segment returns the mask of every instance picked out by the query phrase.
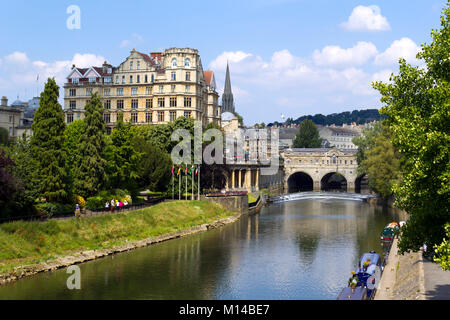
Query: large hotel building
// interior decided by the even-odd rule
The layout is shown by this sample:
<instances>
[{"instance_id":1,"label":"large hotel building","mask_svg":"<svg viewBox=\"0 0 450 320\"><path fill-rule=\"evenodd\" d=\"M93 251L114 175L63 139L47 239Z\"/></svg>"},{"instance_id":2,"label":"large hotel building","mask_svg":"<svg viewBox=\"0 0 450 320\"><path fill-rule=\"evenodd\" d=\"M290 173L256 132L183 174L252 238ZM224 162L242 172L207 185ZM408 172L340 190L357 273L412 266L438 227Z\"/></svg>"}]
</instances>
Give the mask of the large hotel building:
<instances>
[{"instance_id":1,"label":"large hotel building","mask_svg":"<svg viewBox=\"0 0 450 320\"><path fill-rule=\"evenodd\" d=\"M147 54L132 50L128 58L117 67L104 63L101 67L79 68L73 66L64 86L64 104L66 123L83 118L85 110L85 106L89 101L93 93L97 92L104 106L104 117L109 133L114 126L119 113L123 113L124 121L130 121L136 124L164 124L172 121L181 116L190 117L201 121L204 127L210 122L220 125L221 114L213 71L204 71L202 65L198 50L187 48L171 48L164 51Z\"/></svg>"}]
</instances>

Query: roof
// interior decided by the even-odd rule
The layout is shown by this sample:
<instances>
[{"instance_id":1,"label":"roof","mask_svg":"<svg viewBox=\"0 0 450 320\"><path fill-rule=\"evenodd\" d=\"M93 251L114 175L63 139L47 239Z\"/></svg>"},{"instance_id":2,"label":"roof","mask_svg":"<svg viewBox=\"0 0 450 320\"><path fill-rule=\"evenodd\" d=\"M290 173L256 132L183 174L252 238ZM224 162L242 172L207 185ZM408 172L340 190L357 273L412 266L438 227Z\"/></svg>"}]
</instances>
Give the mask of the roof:
<instances>
[{"instance_id":1,"label":"roof","mask_svg":"<svg viewBox=\"0 0 450 320\"><path fill-rule=\"evenodd\" d=\"M142 56L144 60L152 65L155 64L152 58L148 55L144 53L142 53L138 51L135 51Z\"/></svg>"},{"instance_id":2,"label":"roof","mask_svg":"<svg viewBox=\"0 0 450 320\"><path fill-rule=\"evenodd\" d=\"M213 71L207 70L203 72L206 85L209 86L210 86L213 75Z\"/></svg>"}]
</instances>

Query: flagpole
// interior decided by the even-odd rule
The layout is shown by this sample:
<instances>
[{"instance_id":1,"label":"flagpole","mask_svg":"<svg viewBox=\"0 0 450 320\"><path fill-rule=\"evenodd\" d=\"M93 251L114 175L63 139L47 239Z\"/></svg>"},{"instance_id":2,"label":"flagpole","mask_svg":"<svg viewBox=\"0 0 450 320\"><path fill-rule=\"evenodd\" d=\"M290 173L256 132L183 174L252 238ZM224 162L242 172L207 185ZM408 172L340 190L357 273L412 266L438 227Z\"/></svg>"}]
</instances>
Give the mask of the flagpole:
<instances>
[{"instance_id":1,"label":"flagpole","mask_svg":"<svg viewBox=\"0 0 450 320\"><path fill-rule=\"evenodd\" d=\"M179 196L179 200L181 200L181 177L179 177ZM180 166L178 172L179 173L181 169L181 168ZM179 174L177 175L179 176Z\"/></svg>"},{"instance_id":2,"label":"flagpole","mask_svg":"<svg viewBox=\"0 0 450 320\"><path fill-rule=\"evenodd\" d=\"M174 200L174 166L172 166L172 200Z\"/></svg>"},{"instance_id":3,"label":"flagpole","mask_svg":"<svg viewBox=\"0 0 450 320\"><path fill-rule=\"evenodd\" d=\"M185 200L187 200L187 166L186 164L185 179Z\"/></svg>"},{"instance_id":4,"label":"flagpole","mask_svg":"<svg viewBox=\"0 0 450 320\"><path fill-rule=\"evenodd\" d=\"M198 171L198 200L200 200L200 170L201 166L199 164Z\"/></svg>"},{"instance_id":5,"label":"flagpole","mask_svg":"<svg viewBox=\"0 0 450 320\"><path fill-rule=\"evenodd\" d=\"M191 191L192 197L191 195L191 200L194 200L194 174L193 165L191 168L191 176L192 180L191 185Z\"/></svg>"}]
</instances>

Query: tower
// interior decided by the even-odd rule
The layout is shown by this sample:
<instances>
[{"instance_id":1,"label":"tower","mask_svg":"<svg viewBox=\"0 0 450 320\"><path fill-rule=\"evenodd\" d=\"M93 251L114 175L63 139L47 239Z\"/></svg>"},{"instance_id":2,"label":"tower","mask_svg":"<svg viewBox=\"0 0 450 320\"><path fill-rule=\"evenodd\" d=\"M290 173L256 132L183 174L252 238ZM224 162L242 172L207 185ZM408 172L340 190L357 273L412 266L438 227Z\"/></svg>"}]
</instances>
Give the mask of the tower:
<instances>
[{"instance_id":1,"label":"tower","mask_svg":"<svg viewBox=\"0 0 450 320\"><path fill-rule=\"evenodd\" d=\"M224 112L228 112L235 113L234 99L233 96L231 88L231 83L230 79L229 66L227 61L227 66L225 83L224 90L222 97L222 113Z\"/></svg>"}]
</instances>

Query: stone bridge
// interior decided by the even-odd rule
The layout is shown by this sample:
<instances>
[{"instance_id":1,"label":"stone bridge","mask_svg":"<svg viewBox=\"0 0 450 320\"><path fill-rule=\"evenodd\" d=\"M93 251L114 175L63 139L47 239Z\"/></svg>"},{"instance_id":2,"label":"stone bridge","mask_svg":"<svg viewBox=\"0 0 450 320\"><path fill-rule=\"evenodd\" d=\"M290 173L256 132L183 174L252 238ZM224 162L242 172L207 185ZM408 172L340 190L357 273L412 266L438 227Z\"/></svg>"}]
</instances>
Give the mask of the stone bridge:
<instances>
[{"instance_id":1,"label":"stone bridge","mask_svg":"<svg viewBox=\"0 0 450 320\"><path fill-rule=\"evenodd\" d=\"M357 172L356 150L352 149L320 148L301 148L297 149L288 149L280 153L284 161L284 190L289 193L305 191L336 190L340 190L360 193L363 177L358 177Z\"/></svg>"}]
</instances>

